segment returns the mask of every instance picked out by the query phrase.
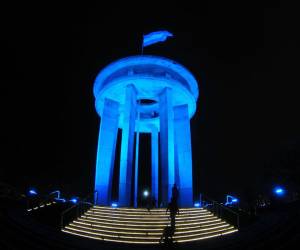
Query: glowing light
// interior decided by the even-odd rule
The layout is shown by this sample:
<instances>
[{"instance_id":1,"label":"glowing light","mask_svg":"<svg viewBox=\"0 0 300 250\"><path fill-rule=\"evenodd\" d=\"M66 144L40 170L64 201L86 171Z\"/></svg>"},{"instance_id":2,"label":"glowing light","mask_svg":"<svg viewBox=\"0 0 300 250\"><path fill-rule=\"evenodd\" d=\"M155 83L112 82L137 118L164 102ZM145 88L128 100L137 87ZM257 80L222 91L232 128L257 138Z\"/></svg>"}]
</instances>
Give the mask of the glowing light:
<instances>
[{"instance_id":1,"label":"glowing light","mask_svg":"<svg viewBox=\"0 0 300 250\"><path fill-rule=\"evenodd\" d=\"M143 193L144 198L145 197L148 197L149 195L149 193L146 189Z\"/></svg>"},{"instance_id":2,"label":"glowing light","mask_svg":"<svg viewBox=\"0 0 300 250\"><path fill-rule=\"evenodd\" d=\"M103 212L93 211L89 211L85 214L90 215L88 214L93 215L98 216L96 215L103 216L113 216L113 217L117 216L129 218L133 218L140 217L142 216L146 218L147 216L147 214L139 213L135 214L121 213L118 211L112 212ZM203 212L205 213L200 212L202 213L185 213L179 214L176 218L180 220L182 217L182 219L187 218L202 218L206 216L211 216L213 215L209 212ZM150 218L168 218L166 214L154 213L151 212L152 217Z\"/></svg>"},{"instance_id":3,"label":"glowing light","mask_svg":"<svg viewBox=\"0 0 300 250\"><path fill-rule=\"evenodd\" d=\"M33 189L31 189L30 191L29 189L29 194L32 195L37 195L37 191Z\"/></svg>"},{"instance_id":4,"label":"glowing light","mask_svg":"<svg viewBox=\"0 0 300 250\"><path fill-rule=\"evenodd\" d=\"M200 207L201 206L199 202L195 202L197 203L194 203L194 207Z\"/></svg>"},{"instance_id":5,"label":"glowing light","mask_svg":"<svg viewBox=\"0 0 300 250\"><path fill-rule=\"evenodd\" d=\"M235 204L239 202L239 201L236 197L229 195L226 196L226 201L225 206Z\"/></svg>"},{"instance_id":6,"label":"glowing light","mask_svg":"<svg viewBox=\"0 0 300 250\"><path fill-rule=\"evenodd\" d=\"M114 208L117 208L118 206L118 204L117 203L113 203L110 205Z\"/></svg>"},{"instance_id":7,"label":"glowing light","mask_svg":"<svg viewBox=\"0 0 300 250\"><path fill-rule=\"evenodd\" d=\"M113 221L110 219L103 219L95 218L91 216L87 217L85 216L81 216L80 220L90 222L94 224L103 224L105 223L111 225L119 225L123 226L129 224L127 223L131 223L133 225L137 226L149 224L153 225L154 224L157 226L166 226L165 222L163 223L159 221L151 222L145 222L137 221L133 223L133 221L127 220L117 221ZM219 222L222 220L220 219L211 219L201 220L197 219L199 220L188 221L190 222L184 222L186 221L175 223L178 225L182 226L199 225L200 221L201 223L202 224L210 224L214 222Z\"/></svg>"},{"instance_id":8,"label":"glowing light","mask_svg":"<svg viewBox=\"0 0 300 250\"><path fill-rule=\"evenodd\" d=\"M204 233L214 229L231 229L234 227L227 225L229 224L224 224L220 225L212 226L205 228L199 228L199 226L195 229L188 227L184 229L186 230L182 230L182 228L177 228L175 235L176 236L184 235L188 233ZM149 236L154 236L158 235L161 236L163 228L156 229L156 231L152 229L146 228L142 229L136 228L129 230L129 228L117 228L119 229L118 233L122 234L135 235L145 235L145 231ZM92 225L92 228L94 232L115 233L115 227L108 227L98 226ZM91 228L91 224L82 223L78 222L74 221L76 222L70 224L69 227L81 228L85 229L90 230Z\"/></svg>"},{"instance_id":9,"label":"glowing light","mask_svg":"<svg viewBox=\"0 0 300 250\"><path fill-rule=\"evenodd\" d=\"M146 213L149 211L145 208L122 208L124 207L120 208L120 211L122 211L122 213L135 213L133 214L140 213ZM180 208L181 215L183 213L192 213L207 212L207 210L202 208ZM96 211L112 211L112 208L107 206L108 207L100 206L93 206L91 209L91 210ZM156 213L160 213L165 214L165 209L161 209L157 208L155 209L151 209L151 213L155 212Z\"/></svg>"},{"instance_id":10,"label":"glowing light","mask_svg":"<svg viewBox=\"0 0 300 250\"><path fill-rule=\"evenodd\" d=\"M109 226L105 225L97 225L92 223L88 223L78 220L73 222L74 224L78 224L87 226L91 226L95 228L106 229L120 230L129 231L141 231L150 233L150 232L154 233L158 231L160 232L160 235L164 227L158 227L152 228L154 227L148 228L130 227L126 226L122 227L113 225ZM199 224L192 226L183 227L181 226L177 228L177 233L182 234L189 232L203 231L213 229L227 227L228 225L227 223L223 222L218 222L216 223L212 223L207 225L203 225L199 226Z\"/></svg>"},{"instance_id":11,"label":"glowing light","mask_svg":"<svg viewBox=\"0 0 300 250\"><path fill-rule=\"evenodd\" d=\"M277 187L274 189L274 193L279 196L280 196L284 195L285 191L282 187Z\"/></svg>"},{"instance_id":12,"label":"glowing light","mask_svg":"<svg viewBox=\"0 0 300 250\"><path fill-rule=\"evenodd\" d=\"M74 198L70 199L70 203L71 202L75 204L79 201L78 200L77 198Z\"/></svg>"},{"instance_id":13,"label":"glowing light","mask_svg":"<svg viewBox=\"0 0 300 250\"><path fill-rule=\"evenodd\" d=\"M129 215L128 209L134 214L134 209L122 208L115 208L101 208L107 212L112 211L117 213L117 217L114 218L115 214L110 214L113 218L106 219L102 218L101 212L98 218L93 218L93 209L88 210L87 213L68 225L61 231L68 233L90 238L107 241L126 243L134 243L155 244L159 243L160 238L166 225L165 218L160 217L156 217L157 215L147 213L145 209L143 214ZM194 220L186 214L182 219L184 221L177 221L176 230L175 234L173 237L174 242L186 242L221 236L232 233L237 231L237 229L225 222L215 217L211 217L210 214L205 215L210 218L207 218ZM204 209L195 208L191 211L200 211ZM165 211L165 209L156 209L156 211ZM104 213L104 217L108 217L109 214ZM88 212L89 216L85 216Z\"/></svg>"},{"instance_id":14,"label":"glowing light","mask_svg":"<svg viewBox=\"0 0 300 250\"><path fill-rule=\"evenodd\" d=\"M124 218L132 220L136 219L141 220L156 220L158 219L163 220L167 220L168 222L169 218L168 215L162 215L156 216L152 214L153 215L149 217L145 215L144 214L142 219L139 215L125 215L125 216L121 214L102 214L98 212L89 212L89 211L84 214L87 216L93 216L93 218L99 218L104 219L102 218L119 219L124 219ZM208 214L198 215L192 215L192 216L187 214L186 216L180 216L180 215L176 217L176 221L179 221L189 219L200 219L214 217L212 214L206 213Z\"/></svg>"},{"instance_id":15,"label":"glowing light","mask_svg":"<svg viewBox=\"0 0 300 250\"><path fill-rule=\"evenodd\" d=\"M90 238L103 240L107 241L111 241L125 243L130 243L155 244L159 243L158 241L160 237L159 238L160 234L156 237L150 237L148 236L145 238L134 236L126 236L114 235L97 232L92 231L81 228L67 227L66 228L61 230L64 232L81 236ZM186 242L199 240L216 237L236 232L239 230L232 228L234 227L230 227L225 230L225 229L214 230L210 232L213 235L204 235L208 233L204 233L192 234L181 236L176 236L176 232L174 238L173 236L174 241L181 242ZM139 239L139 241L135 240Z\"/></svg>"}]
</instances>

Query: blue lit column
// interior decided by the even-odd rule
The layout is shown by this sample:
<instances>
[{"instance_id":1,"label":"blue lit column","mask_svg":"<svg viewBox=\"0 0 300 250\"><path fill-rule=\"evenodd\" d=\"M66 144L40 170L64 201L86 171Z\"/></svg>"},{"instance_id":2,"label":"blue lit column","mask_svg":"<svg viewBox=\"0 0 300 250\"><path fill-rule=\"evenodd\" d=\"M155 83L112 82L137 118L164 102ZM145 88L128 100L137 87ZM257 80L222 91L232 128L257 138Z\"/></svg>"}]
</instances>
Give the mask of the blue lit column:
<instances>
[{"instance_id":1,"label":"blue lit column","mask_svg":"<svg viewBox=\"0 0 300 250\"><path fill-rule=\"evenodd\" d=\"M152 189L151 187L152 193L152 197L153 195L156 201L156 205L157 205L158 199L158 187L159 175L158 170L159 172L158 165L158 132L157 128L153 127L152 129L151 136L151 161L152 179L151 183Z\"/></svg>"},{"instance_id":2,"label":"blue lit column","mask_svg":"<svg viewBox=\"0 0 300 250\"><path fill-rule=\"evenodd\" d=\"M172 192L172 187L174 183L175 179L174 166L174 128L173 119L172 96L172 90L169 88L165 88L162 92L159 97L159 103L160 125L160 153L162 170L161 175L161 180L162 188L161 192L163 205L167 205L171 198Z\"/></svg>"},{"instance_id":3,"label":"blue lit column","mask_svg":"<svg viewBox=\"0 0 300 250\"><path fill-rule=\"evenodd\" d=\"M141 171L134 162L134 147L138 148L138 138L135 143L135 133L152 133L152 153L151 153L153 177L151 185L152 195L159 196L162 206L167 206L172 194L172 187L175 181L181 191L181 198L186 197L186 200L180 200L181 205L192 204L192 168L189 120L195 115L199 93L198 84L192 73L182 65L170 59L153 55L136 55L117 60L109 64L100 71L95 80L93 90L95 98L95 107L98 114L105 120L102 116L104 106L106 111L103 113L110 113L110 108L103 104L106 98L120 102L119 113L119 122L107 122L107 128L102 132L114 130L113 135L101 135L99 139L97 165L97 176L96 185L100 191L106 194L100 199L104 199L106 204L109 196L107 187L111 185L113 158L117 134L117 125L122 131L120 162L119 193L119 206L130 206L133 199L132 184L135 184L135 196L137 192L137 175L133 178L132 174ZM176 113L176 145L184 144L186 145L175 147L174 109ZM102 148L106 148L111 144L111 151ZM138 164L138 149L135 156ZM114 116L113 110L108 116ZM139 117L137 111L142 112ZM105 173L101 176L103 168ZM153 131L154 126L158 131ZM106 180L99 181L102 177ZM136 99L141 100L138 104ZM101 185L105 186L102 191ZM137 171L133 170L134 165ZM183 107L176 106L187 105ZM159 174L159 182L157 177Z\"/></svg>"},{"instance_id":4,"label":"blue lit column","mask_svg":"<svg viewBox=\"0 0 300 250\"><path fill-rule=\"evenodd\" d=\"M182 207L189 207L193 206L193 189L192 166L192 158L191 143L190 122L188 112L188 105L182 105L174 107L174 121L175 143L175 162L178 173L176 182L179 187L179 200L178 204Z\"/></svg>"},{"instance_id":5,"label":"blue lit column","mask_svg":"<svg viewBox=\"0 0 300 250\"><path fill-rule=\"evenodd\" d=\"M95 185L95 189L97 192L98 198L97 203L100 205L109 205L111 198L112 180L114 164L115 154L116 141L118 129L119 115L119 103L115 101L109 99L105 99L104 104L103 111L101 117L100 129L99 134L98 143L98 147L96 163Z\"/></svg>"},{"instance_id":6,"label":"blue lit column","mask_svg":"<svg viewBox=\"0 0 300 250\"><path fill-rule=\"evenodd\" d=\"M134 143L134 136L136 113L136 102L137 104L136 95L136 91L134 85L128 85L126 88L126 98L125 103L123 108L125 111L124 113L122 133L121 151L120 164L120 168L119 191L119 204L122 206L129 206L131 201L131 194L132 172L133 165Z\"/></svg>"}]
</instances>

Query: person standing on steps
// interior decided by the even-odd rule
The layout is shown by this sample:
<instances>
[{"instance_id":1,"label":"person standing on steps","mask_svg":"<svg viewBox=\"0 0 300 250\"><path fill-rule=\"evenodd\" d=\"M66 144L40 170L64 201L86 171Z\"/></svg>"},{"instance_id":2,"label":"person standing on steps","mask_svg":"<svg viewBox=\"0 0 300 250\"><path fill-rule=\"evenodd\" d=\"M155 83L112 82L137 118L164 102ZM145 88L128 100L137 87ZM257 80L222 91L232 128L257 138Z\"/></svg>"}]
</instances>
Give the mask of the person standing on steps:
<instances>
[{"instance_id":1,"label":"person standing on steps","mask_svg":"<svg viewBox=\"0 0 300 250\"><path fill-rule=\"evenodd\" d=\"M172 198L176 203L177 204L179 193L176 183L175 182L172 188Z\"/></svg>"},{"instance_id":2,"label":"person standing on steps","mask_svg":"<svg viewBox=\"0 0 300 250\"><path fill-rule=\"evenodd\" d=\"M170 203L169 203L166 211L166 215L169 210L170 212L171 228L175 231L175 222L176 224L175 220L176 214L179 214L179 210L177 205L177 201L173 198L172 198Z\"/></svg>"}]
</instances>

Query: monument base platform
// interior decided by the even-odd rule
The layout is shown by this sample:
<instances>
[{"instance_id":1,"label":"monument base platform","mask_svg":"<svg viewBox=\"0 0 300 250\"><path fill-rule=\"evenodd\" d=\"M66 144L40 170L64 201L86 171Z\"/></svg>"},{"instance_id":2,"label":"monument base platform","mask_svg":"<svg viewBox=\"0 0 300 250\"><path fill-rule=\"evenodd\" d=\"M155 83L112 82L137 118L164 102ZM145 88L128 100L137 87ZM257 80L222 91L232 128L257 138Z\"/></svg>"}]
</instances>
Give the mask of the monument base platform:
<instances>
[{"instance_id":1,"label":"monument base platform","mask_svg":"<svg viewBox=\"0 0 300 250\"><path fill-rule=\"evenodd\" d=\"M165 208L157 208L149 210L142 208L116 208L100 206L93 206L81 216L62 229L63 232L93 239L121 243L144 244L157 244L164 241L168 235L168 230L170 226L169 212L167 215ZM220 219L204 208L181 208L176 218L176 227L175 232L171 240L175 243L180 243L196 241L220 236L233 233L238 231L235 227Z\"/></svg>"}]
</instances>

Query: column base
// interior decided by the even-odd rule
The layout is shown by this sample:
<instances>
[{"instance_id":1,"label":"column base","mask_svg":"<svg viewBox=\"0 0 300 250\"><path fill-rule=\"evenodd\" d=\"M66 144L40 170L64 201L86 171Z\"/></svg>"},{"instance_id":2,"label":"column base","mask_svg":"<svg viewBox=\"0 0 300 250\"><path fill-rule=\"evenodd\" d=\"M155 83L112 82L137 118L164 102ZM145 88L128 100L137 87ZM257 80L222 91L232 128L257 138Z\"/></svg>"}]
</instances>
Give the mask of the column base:
<instances>
[{"instance_id":1,"label":"column base","mask_svg":"<svg viewBox=\"0 0 300 250\"><path fill-rule=\"evenodd\" d=\"M191 188L180 188L179 191L178 206L181 207L193 207L193 189Z\"/></svg>"}]
</instances>

